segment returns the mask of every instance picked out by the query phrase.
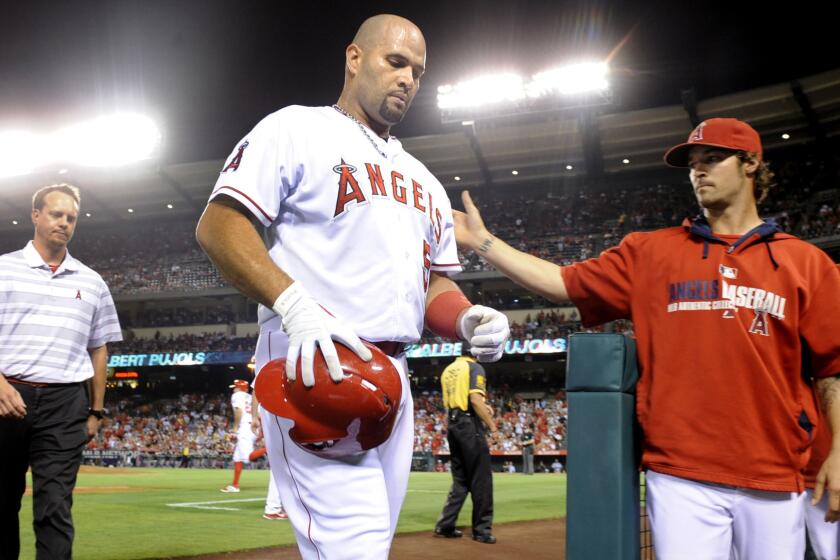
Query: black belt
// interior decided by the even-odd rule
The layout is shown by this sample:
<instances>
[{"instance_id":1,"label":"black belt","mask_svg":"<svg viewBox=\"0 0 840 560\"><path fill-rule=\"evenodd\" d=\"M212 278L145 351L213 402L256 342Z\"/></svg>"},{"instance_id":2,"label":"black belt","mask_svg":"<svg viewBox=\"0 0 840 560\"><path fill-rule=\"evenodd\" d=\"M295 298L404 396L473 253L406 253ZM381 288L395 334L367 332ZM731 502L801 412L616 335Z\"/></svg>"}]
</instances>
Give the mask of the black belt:
<instances>
[{"instance_id":1,"label":"black belt","mask_svg":"<svg viewBox=\"0 0 840 560\"><path fill-rule=\"evenodd\" d=\"M79 385L84 382L55 383L32 382L12 377L5 377L6 381L12 384L29 386L37 388L60 387L67 387Z\"/></svg>"},{"instance_id":2,"label":"black belt","mask_svg":"<svg viewBox=\"0 0 840 560\"><path fill-rule=\"evenodd\" d=\"M449 421L453 422L458 420L462 417L466 416L467 417L474 417L473 413L469 411L465 411L461 409L450 409L448 412Z\"/></svg>"},{"instance_id":3,"label":"black belt","mask_svg":"<svg viewBox=\"0 0 840 560\"><path fill-rule=\"evenodd\" d=\"M406 344L401 342L393 341L381 341L377 342L370 342L379 348L382 352L391 357L397 357L402 354L405 348Z\"/></svg>"}]
</instances>

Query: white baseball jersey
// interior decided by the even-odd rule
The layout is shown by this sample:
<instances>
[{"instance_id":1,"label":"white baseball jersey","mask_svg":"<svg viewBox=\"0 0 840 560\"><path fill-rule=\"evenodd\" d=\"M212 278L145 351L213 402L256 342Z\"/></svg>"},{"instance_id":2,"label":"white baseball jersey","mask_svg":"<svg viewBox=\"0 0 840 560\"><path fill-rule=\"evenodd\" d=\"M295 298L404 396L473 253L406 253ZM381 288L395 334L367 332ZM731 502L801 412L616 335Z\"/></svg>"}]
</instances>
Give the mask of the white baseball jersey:
<instances>
[{"instance_id":1,"label":"white baseball jersey","mask_svg":"<svg viewBox=\"0 0 840 560\"><path fill-rule=\"evenodd\" d=\"M239 425L237 435L239 438L245 437L253 439L255 437L251 427L252 421L252 395L242 391L235 391L231 397L231 402L233 409L242 409L242 416Z\"/></svg>"},{"instance_id":2,"label":"white baseball jersey","mask_svg":"<svg viewBox=\"0 0 840 560\"><path fill-rule=\"evenodd\" d=\"M430 270L448 273L460 272L449 200L444 189L424 165L404 151L396 137L386 141L331 107L289 106L266 117L240 142L221 173L210 198L225 194L239 200L267 229L267 242L272 260L285 272L306 287L320 305L352 327L360 337L370 341L392 340L412 343L421 337ZM279 319L269 308L259 307L260 326L275 331L280 329ZM384 159L372 143L389 156ZM286 344L273 337L272 343Z\"/></svg>"},{"instance_id":3,"label":"white baseball jersey","mask_svg":"<svg viewBox=\"0 0 840 560\"><path fill-rule=\"evenodd\" d=\"M425 303L431 272L454 273L461 270L457 255L451 209L445 190L426 168L404 150L396 138L383 139L331 107L290 106L266 117L242 140L224 166L210 199L224 193L242 203L266 228L270 256L278 266L306 288L321 305L367 341L418 341L423 331ZM413 410L404 355L392 360L402 376L402 399L393 431L385 443L349 461L320 458L298 447L288 437L291 422L261 410L272 471L304 559L329 558L387 558L407 486L413 441ZM270 360L285 356L288 344L277 315L261 306L256 361L257 372Z\"/></svg>"}]
</instances>

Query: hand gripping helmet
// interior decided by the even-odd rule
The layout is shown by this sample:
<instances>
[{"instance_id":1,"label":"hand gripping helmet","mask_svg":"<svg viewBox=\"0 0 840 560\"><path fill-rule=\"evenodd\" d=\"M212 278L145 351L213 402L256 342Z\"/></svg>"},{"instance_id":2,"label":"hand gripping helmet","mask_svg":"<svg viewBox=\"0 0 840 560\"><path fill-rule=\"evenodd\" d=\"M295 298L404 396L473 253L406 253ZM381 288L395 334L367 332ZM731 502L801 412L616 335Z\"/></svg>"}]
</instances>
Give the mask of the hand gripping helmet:
<instances>
[{"instance_id":1,"label":"hand gripping helmet","mask_svg":"<svg viewBox=\"0 0 840 560\"><path fill-rule=\"evenodd\" d=\"M301 365L297 363L297 379L293 382L288 381L285 374L285 358L271 361L260 370L255 383L255 392L261 405L272 414L295 421L289 432L291 439L303 449L323 457L341 457L374 448L386 441L392 430L400 404L402 388L399 372L386 355L375 346L365 343L374 356L370 362L364 362L351 350L336 342L336 348L344 375L344 380L337 384L331 380L326 363L320 350L316 351L314 362L314 387L306 388L301 381Z\"/></svg>"}]
</instances>

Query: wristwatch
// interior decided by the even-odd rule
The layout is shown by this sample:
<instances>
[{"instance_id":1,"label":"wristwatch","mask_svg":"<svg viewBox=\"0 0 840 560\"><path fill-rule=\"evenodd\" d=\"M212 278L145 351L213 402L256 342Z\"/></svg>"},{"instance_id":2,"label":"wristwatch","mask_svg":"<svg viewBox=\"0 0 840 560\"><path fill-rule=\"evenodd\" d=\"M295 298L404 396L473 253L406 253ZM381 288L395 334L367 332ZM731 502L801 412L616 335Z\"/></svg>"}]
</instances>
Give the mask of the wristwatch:
<instances>
[{"instance_id":1,"label":"wristwatch","mask_svg":"<svg viewBox=\"0 0 840 560\"><path fill-rule=\"evenodd\" d=\"M93 416L97 418L98 420L102 420L104 415L103 410L95 410L91 408L88 411L88 416Z\"/></svg>"}]
</instances>

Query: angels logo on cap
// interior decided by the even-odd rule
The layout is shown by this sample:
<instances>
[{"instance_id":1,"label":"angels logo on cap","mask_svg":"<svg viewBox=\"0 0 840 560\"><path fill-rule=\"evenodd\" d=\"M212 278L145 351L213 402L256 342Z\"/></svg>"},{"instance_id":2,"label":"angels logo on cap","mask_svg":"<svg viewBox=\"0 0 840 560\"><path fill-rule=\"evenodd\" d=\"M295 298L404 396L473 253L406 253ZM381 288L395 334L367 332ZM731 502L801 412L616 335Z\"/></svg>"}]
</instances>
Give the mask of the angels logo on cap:
<instances>
[{"instance_id":1,"label":"angels logo on cap","mask_svg":"<svg viewBox=\"0 0 840 560\"><path fill-rule=\"evenodd\" d=\"M706 125L706 122L701 122L694 130L690 138L689 142L699 142L703 140L703 130Z\"/></svg>"},{"instance_id":2,"label":"angels logo on cap","mask_svg":"<svg viewBox=\"0 0 840 560\"><path fill-rule=\"evenodd\" d=\"M688 153L693 146L699 145L753 153L761 160L763 153L760 135L747 123L734 118L713 118L700 123L689 135L687 141L672 148L665 154L664 159L667 164L674 167L688 167Z\"/></svg>"}]
</instances>

